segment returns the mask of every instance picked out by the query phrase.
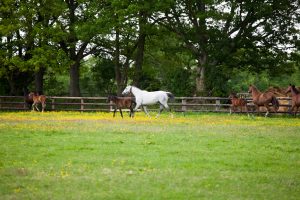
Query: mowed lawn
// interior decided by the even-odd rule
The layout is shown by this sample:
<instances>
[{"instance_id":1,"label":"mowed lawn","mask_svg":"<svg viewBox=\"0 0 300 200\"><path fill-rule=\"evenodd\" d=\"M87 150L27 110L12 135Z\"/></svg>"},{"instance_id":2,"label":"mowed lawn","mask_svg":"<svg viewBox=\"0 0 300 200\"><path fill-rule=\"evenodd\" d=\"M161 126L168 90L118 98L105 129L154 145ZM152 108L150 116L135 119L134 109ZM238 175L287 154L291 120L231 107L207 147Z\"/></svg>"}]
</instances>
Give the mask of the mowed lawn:
<instances>
[{"instance_id":1,"label":"mowed lawn","mask_svg":"<svg viewBox=\"0 0 300 200\"><path fill-rule=\"evenodd\" d=\"M261 117L249 118L243 115L211 114L175 114L173 120L168 114L164 114L158 119L145 117L144 113L138 113L134 119L130 119L126 112L123 119L117 114L117 118L112 118L112 113L49 112L42 113L22 112L0 112L0 199L135 199L273 199L300 199L300 119L289 117L274 117L267 118ZM150 114L155 117L155 112Z\"/></svg>"}]
</instances>

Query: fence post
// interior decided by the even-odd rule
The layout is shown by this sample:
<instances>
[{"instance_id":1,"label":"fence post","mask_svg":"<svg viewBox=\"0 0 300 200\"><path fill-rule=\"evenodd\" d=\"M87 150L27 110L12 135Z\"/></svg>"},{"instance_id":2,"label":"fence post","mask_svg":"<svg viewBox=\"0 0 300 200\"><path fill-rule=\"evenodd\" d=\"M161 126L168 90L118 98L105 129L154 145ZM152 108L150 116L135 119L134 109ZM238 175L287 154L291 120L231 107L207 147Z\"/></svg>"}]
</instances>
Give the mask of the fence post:
<instances>
[{"instance_id":1,"label":"fence post","mask_svg":"<svg viewBox=\"0 0 300 200\"><path fill-rule=\"evenodd\" d=\"M53 97L51 100L52 105L51 106L52 111L53 110L55 110L55 106L54 102L55 104L55 99Z\"/></svg>"},{"instance_id":2,"label":"fence post","mask_svg":"<svg viewBox=\"0 0 300 200\"><path fill-rule=\"evenodd\" d=\"M220 99L216 99L216 104L215 111L219 111L220 109Z\"/></svg>"},{"instance_id":3,"label":"fence post","mask_svg":"<svg viewBox=\"0 0 300 200\"><path fill-rule=\"evenodd\" d=\"M82 113L84 109L84 100L85 99L81 98L81 108L80 109Z\"/></svg>"},{"instance_id":4,"label":"fence post","mask_svg":"<svg viewBox=\"0 0 300 200\"><path fill-rule=\"evenodd\" d=\"M186 106L187 102L186 99L182 99L182 111L185 112L186 112L187 107Z\"/></svg>"}]
</instances>

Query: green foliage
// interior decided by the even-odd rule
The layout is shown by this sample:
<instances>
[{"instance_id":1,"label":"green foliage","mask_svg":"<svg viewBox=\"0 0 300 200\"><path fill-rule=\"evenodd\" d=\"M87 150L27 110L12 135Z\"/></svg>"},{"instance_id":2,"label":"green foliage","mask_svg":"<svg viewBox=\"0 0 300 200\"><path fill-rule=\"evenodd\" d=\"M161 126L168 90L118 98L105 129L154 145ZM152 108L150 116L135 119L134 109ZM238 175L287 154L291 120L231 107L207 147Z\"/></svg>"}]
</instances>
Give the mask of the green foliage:
<instances>
[{"instance_id":1,"label":"green foliage","mask_svg":"<svg viewBox=\"0 0 300 200\"><path fill-rule=\"evenodd\" d=\"M168 88L171 92L177 96L191 96L195 90L192 83L193 83L193 80L191 78L191 73L189 70L182 68L177 68L179 69L169 71L164 78L162 82L162 87L164 87Z\"/></svg>"},{"instance_id":2,"label":"green foliage","mask_svg":"<svg viewBox=\"0 0 300 200\"><path fill-rule=\"evenodd\" d=\"M281 88L285 88L291 83L296 85L300 85L300 73L299 69L297 69L291 74L284 74L278 75L275 77L271 76L268 71L263 71L259 73L255 73L245 70L240 69L236 69L232 71L231 77L227 80L226 85L226 93L228 94L233 91L238 92L247 92L248 89L250 84L253 84L257 86L262 91L267 89L272 86L276 86Z\"/></svg>"},{"instance_id":3,"label":"green foliage","mask_svg":"<svg viewBox=\"0 0 300 200\"><path fill-rule=\"evenodd\" d=\"M70 87L68 77L70 66L80 63L80 88L83 94L93 96L114 93L128 80L134 80L138 38L142 34L146 35L146 44L144 54L141 88L152 90L162 89L172 91L177 96L190 96L197 93L195 80L199 75L194 67L205 67L205 81L207 94L217 96L227 96L230 90L245 90L249 83L253 83L263 88L273 85L283 87L290 82L300 85L299 80L299 68L300 64L299 51L299 1L294 0L274 1L269 2L263 1L211 1L186 0L180 1L175 0L159 1L154 0L146 1L128 1L116 0L98 1L94 0L90 1L31 0L27 1L3 0L0 4L0 76L3 83L2 91L7 92L8 86L12 94L20 93L22 86L28 86L34 90L34 73L41 68L46 69L44 77L45 93L50 94L62 94ZM98 61L90 62L89 55L100 57ZM117 30L119 34L119 41L115 42ZM121 80L116 80L117 73L121 74ZM120 65L115 64L118 58ZM115 52L118 46L119 52Z\"/></svg>"},{"instance_id":4,"label":"green foliage","mask_svg":"<svg viewBox=\"0 0 300 200\"><path fill-rule=\"evenodd\" d=\"M115 75L114 68L114 64L111 60L107 59L92 57L85 63L84 64L82 68L84 71L82 72L81 81L82 94L85 96L106 96L110 94L115 94L116 88L115 82L114 81Z\"/></svg>"},{"instance_id":5,"label":"green foliage","mask_svg":"<svg viewBox=\"0 0 300 200\"><path fill-rule=\"evenodd\" d=\"M68 75L60 75L53 73L49 73L49 72L45 75L44 80L45 78L44 85L45 94L51 96L68 96L68 90L69 80ZM32 86L31 86L30 90L34 91L34 87Z\"/></svg>"}]
</instances>

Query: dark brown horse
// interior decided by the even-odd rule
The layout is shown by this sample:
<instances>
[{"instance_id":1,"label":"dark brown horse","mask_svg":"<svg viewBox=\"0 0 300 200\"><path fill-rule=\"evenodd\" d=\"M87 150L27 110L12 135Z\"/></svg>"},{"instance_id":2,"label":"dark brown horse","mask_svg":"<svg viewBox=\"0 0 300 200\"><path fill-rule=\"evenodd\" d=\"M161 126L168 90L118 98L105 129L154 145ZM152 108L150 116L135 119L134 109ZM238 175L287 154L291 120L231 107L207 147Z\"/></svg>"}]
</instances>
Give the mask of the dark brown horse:
<instances>
[{"instance_id":1,"label":"dark brown horse","mask_svg":"<svg viewBox=\"0 0 300 200\"><path fill-rule=\"evenodd\" d=\"M130 117L134 117L134 113L133 109L136 103L133 97L120 97L112 95L111 95L109 96L108 97L108 101L110 101L114 103L114 110L113 117L115 117L116 110L119 109L120 113L123 119L122 108L126 108L130 109Z\"/></svg>"},{"instance_id":2,"label":"dark brown horse","mask_svg":"<svg viewBox=\"0 0 300 200\"><path fill-rule=\"evenodd\" d=\"M295 117L300 106L300 92L296 89L295 85L292 85L290 84L286 91L286 93L291 92L292 98L291 96L292 102L292 106L290 110L291 114L293 112L294 108L296 109L294 113Z\"/></svg>"},{"instance_id":3,"label":"dark brown horse","mask_svg":"<svg viewBox=\"0 0 300 200\"><path fill-rule=\"evenodd\" d=\"M30 92L28 96L28 97L33 99L32 110L33 111L35 111L35 107L39 112L38 106L36 105L41 104L42 106L42 112L43 112L46 106L46 96L44 95L40 95L36 93L32 92Z\"/></svg>"},{"instance_id":4,"label":"dark brown horse","mask_svg":"<svg viewBox=\"0 0 300 200\"><path fill-rule=\"evenodd\" d=\"M276 113L279 107L279 103L278 101L272 92L267 92L263 93L258 90L255 86L251 85L250 84L248 92L251 93L254 105L255 105L257 111L259 112L259 107L261 106L265 106L267 110L265 117L267 117L270 111L269 104L271 103L274 108L274 110Z\"/></svg>"},{"instance_id":5,"label":"dark brown horse","mask_svg":"<svg viewBox=\"0 0 300 200\"><path fill-rule=\"evenodd\" d=\"M33 100L33 99L30 95L29 97L29 92L27 88L25 86L23 89L24 97L24 101L27 108L30 109L32 108Z\"/></svg>"},{"instance_id":6,"label":"dark brown horse","mask_svg":"<svg viewBox=\"0 0 300 200\"><path fill-rule=\"evenodd\" d=\"M231 93L229 96L229 97L231 101L230 114L232 114L232 110L234 113L237 109L238 107L240 110L240 112L242 112L244 108L248 115L248 113L247 100L243 98L239 98L235 93Z\"/></svg>"}]
</instances>

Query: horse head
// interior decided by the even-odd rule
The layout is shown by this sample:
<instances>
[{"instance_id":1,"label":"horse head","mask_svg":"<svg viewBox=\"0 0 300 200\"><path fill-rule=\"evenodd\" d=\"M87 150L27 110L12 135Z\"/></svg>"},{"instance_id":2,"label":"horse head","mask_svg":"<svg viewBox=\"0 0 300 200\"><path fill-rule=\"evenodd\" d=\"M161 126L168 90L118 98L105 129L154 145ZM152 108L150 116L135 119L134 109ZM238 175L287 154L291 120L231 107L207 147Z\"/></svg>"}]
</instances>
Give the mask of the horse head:
<instances>
[{"instance_id":1,"label":"horse head","mask_svg":"<svg viewBox=\"0 0 300 200\"><path fill-rule=\"evenodd\" d=\"M248 93L252 93L253 89L253 86L250 84L249 86Z\"/></svg>"},{"instance_id":2,"label":"horse head","mask_svg":"<svg viewBox=\"0 0 300 200\"><path fill-rule=\"evenodd\" d=\"M289 84L288 88L285 90L285 94L288 94L286 93L291 92L293 86L291 85L293 84Z\"/></svg>"},{"instance_id":3,"label":"horse head","mask_svg":"<svg viewBox=\"0 0 300 200\"><path fill-rule=\"evenodd\" d=\"M35 95L36 96L37 95L33 92L30 92L28 95L28 97L32 99Z\"/></svg>"},{"instance_id":4,"label":"horse head","mask_svg":"<svg viewBox=\"0 0 300 200\"><path fill-rule=\"evenodd\" d=\"M107 102L114 101L117 99L117 96L113 95L109 95L107 98Z\"/></svg>"},{"instance_id":5,"label":"horse head","mask_svg":"<svg viewBox=\"0 0 300 200\"><path fill-rule=\"evenodd\" d=\"M132 93L132 87L133 86L129 85L123 90L122 95L128 95L126 94Z\"/></svg>"},{"instance_id":6,"label":"horse head","mask_svg":"<svg viewBox=\"0 0 300 200\"><path fill-rule=\"evenodd\" d=\"M296 87L295 85L292 85L292 88L296 94L299 94L300 92Z\"/></svg>"},{"instance_id":7,"label":"horse head","mask_svg":"<svg viewBox=\"0 0 300 200\"><path fill-rule=\"evenodd\" d=\"M237 98L237 96L235 92L234 92L230 93L230 94L228 98L233 99L233 98Z\"/></svg>"},{"instance_id":8,"label":"horse head","mask_svg":"<svg viewBox=\"0 0 300 200\"><path fill-rule=\"evenodd\" d=\"M300 93L298 89L297 89L295 85L289 84L288 88L286 89L285 94L287 94L289 92L296 94L299 94Z\"/></svg>"}]
</instances>

